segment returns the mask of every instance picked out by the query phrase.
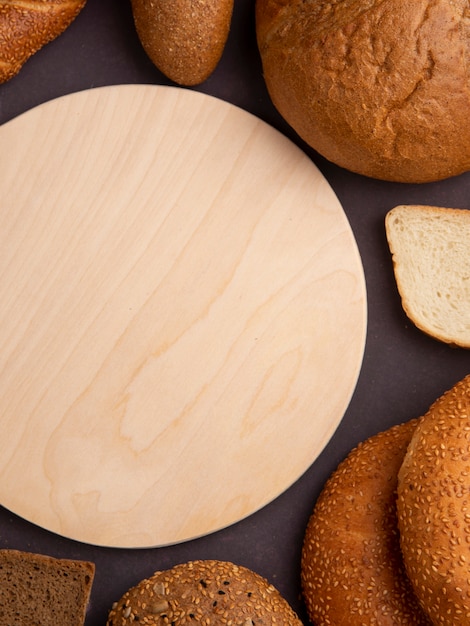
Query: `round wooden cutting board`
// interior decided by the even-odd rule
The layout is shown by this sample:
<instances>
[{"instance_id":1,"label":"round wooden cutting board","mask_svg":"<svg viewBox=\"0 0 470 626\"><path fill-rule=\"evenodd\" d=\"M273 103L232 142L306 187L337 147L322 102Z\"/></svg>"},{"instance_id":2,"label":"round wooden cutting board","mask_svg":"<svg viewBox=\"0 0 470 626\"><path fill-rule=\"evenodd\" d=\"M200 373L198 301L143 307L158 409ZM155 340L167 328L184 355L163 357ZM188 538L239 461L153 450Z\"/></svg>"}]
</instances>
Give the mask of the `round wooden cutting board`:
<instances>
[{"instance_id":1,"label":"round wooden cutting board","mask_svg":"<svg viewBox=\"0 0 470 626\"><path fill-rule=\"evenodd\" d=\"M221 529L253 513L283 492L307 470L332 436L350 401L362 362L366 328L366 294L362 266L353 234L336 196L310 159L283 135L245 111L201 93L172 87L128 85L101 88L66 96L37 107L0 127L0 429L0 504L28 520L63 536L100 546L147 547L176 543Z\"/></svg>"}]
</instances>

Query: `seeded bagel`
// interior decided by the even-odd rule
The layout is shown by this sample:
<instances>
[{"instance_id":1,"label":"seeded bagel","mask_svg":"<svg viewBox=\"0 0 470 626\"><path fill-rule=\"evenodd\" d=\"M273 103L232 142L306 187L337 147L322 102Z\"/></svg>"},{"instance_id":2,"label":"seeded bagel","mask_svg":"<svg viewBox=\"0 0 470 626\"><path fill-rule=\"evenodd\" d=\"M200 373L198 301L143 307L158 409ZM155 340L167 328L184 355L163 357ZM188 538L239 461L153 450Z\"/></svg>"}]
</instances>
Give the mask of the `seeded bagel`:
<instances>
[{"instance_id":1,"label":"seeded bagel","mask_svg":"<svg viewBox=\"0 0 470 626\"><path fill-rule=\"evenodd\" d=\"M392 626L429 626L430 622L420 607L405 573L401 555L396 516L396 491L398 471L416 425L416 419L373 436L357 446L339 466L327 482L316 504L306 530L302 554L301 569L302 588L310 620L317 626L365 626L369 625Z\"/></svg>"},{"instance_id":2,"label":"seeded bagel","mask_svg":"<svg viewBox=\"0 0 470 626\"><path fill-rule=\"evenodd\" d=\"M142 581L136 586L125 593L110 611L107 626L128 626L132 621L155 626L164 625L180 626L200 623L206 626L219 626L231 624L239 626L302 626L301 622L288 603L268 581L247 568L223 561L209 560L201 560L180 564L168 570L155 572L151 577Z\"/></svg>"},{"instance_id":3,"label":"seeded bagel","mask_svg":"<svg viewBox=\"0 0 470 626\"><path fill-rule=\"evenodd\" d=\"M273 103L285 119L309 145L329 160L345 168L370 177L401 182L427 182L452 176L470 169L470 75L467 62L470 55L469 0L315 0L256 0L257 35L265 80Z\"/></svg>"},{"instance_id":4,"label":"seeded bagel","mask_svg":"<svg viewBox=\"0 0 470 626\"><path fill-rule=\"evenodd\" d=\"M397 508L403 558L410 579L423 606L429 614L434 624L458 626L470 624L470 376L467 376L437 400L421 420L414 433L399 473Z\"/></svg>"}]
</instances>

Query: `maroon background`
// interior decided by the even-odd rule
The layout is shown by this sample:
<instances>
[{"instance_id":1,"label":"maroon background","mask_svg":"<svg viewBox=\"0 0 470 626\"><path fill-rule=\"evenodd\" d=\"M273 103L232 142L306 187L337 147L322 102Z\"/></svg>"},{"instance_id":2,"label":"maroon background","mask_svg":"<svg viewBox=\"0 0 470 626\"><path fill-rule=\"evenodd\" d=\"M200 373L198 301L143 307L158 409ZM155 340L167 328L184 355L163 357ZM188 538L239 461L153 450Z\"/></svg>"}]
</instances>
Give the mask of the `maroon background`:
<instances>
[{"instance_id":1,"label":"maroon background","mask_svg":"<svg viewBox=\"0 0 470 626\"><path fill-rule=\"evenodd\" d=\"M268 506L236 525L206 537L171 547L137 550L99 548L64 539L28 523L0 507L0 546L40 552L57 556L94 560L97 568L87 626L103 625L111 605L125 590L153 572L190 559L211 558L230 560L249 567L270 580L306 621L299 585L299 559L304 530L315 501L327 477L355 444L378 431L421 414L442 393L470 371L470 352L451 348L425 336L408 321L403 312L397 292L384 231L384 216L389 209L400 203L425 203L453 207L469 208L470 174L433 184L409 185L387 183L364 178L341 169L327 162L302 143L276 112L266 92L255 38L254 0L236 0L232 28L223 57L214 74L196 89L230 102L258 116L284 133L305 150L323 173L340 199L355 234L363 261L368 291L369 318L366 351L356 391L340 426L324 452L298 482ZM66 32L34 56L14 79L0 86L0 124L39 104L64 94L104 85L130 83L171 84L151 63L142 49L134 28L129 0L88 0L87 6Z\"/></svg>"}]
</instances>

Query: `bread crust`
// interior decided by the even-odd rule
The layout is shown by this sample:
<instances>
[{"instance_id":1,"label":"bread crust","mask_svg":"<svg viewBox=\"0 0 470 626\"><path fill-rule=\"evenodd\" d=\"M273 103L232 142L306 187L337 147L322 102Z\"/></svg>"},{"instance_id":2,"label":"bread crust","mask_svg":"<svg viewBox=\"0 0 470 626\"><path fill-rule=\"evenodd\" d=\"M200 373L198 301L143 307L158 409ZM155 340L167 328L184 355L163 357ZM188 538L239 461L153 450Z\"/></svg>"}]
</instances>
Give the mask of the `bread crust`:
<instances>
[{"instance_id":1,"label":"bread crust","mask_svg":"<svg viewBox=\"0 0 470 626\"><path fill-rule=\"evenodd\" d=\"M229 33L233 8L233 0L159 0L132 0L132 8L136 29L143 47L149 57L159 70L176 83L188 86L199 84L206 80L215 69L222 55Z\"/></svg>"},{"instance_id":2,"label":"bread crust","mask_svg":"<svg viewBox=\"0 0 470 626\"><path fill-rule=\"evenodd\" d=\"M402 561L397 527L395 502L398 471L417 422L413 420L374 436L357 446L339 466L327 482L316 504L306 530L302 555L301 570L302 588L310 619L314 624L337 626L364 626L372 624L383 626L430 625L428 618L421 610L406 575Z\"/></svg>"},{"instance_id":3,"label":"bread crust","mask_svg":"<svg viewBox=\"0 0 470 626\"><path fill-rule=\"evenodd\" d=\"M223 624L236 624L242 626L302 626L301 622L288 603L267 580L247 568L229 562L213 560L199 560L179 564L168 570L155 572L150 578L144 580L124 594L111 610L108 617L107 626L126 626L135 621L141 623L158 625L169 624L176 626L192 625L198 622L207 626L219 626Z\"/></svg>"},{"instance_id":4,"label":"bread crust","mask_svg":"<svg viewBox=\"0 0 470 626\"><path fill-rule=\"evenodd\" d=\"M257 0L256 9L257 38L267 87L274 105L305 142L329 160L345 168L370 177L399 182L428 182L453 176L470 169L470 74L467 67L470 54L470 9L466 0L412 0L319 0L315 3L296 0Z\"/></svg>"},{"instance_id":5,"label":"bread crust","mask_svg":"<svg viewBox=\"0 0 470 626\"><path fill-rule=\"evenodd\" d=\"M17 74L29 58L45 45L60 35L69 26L86 4L86 0L15 0L0 3L0 83L6 82Z\"/></svg>"},{"instance_id":6,"label":"bread crust","mask_svg":"<svg viewBox=\"0 0 470 626\"><path fill-rule=\"evenodd\" d=\"M397 508L403 558L410 579L423 606L437 625L468 625L470 612L470 557L469 553L470 529L470 376L467 376L439 398L421 420L414 433L399 473Z\"/></svg>"}]
</instances>

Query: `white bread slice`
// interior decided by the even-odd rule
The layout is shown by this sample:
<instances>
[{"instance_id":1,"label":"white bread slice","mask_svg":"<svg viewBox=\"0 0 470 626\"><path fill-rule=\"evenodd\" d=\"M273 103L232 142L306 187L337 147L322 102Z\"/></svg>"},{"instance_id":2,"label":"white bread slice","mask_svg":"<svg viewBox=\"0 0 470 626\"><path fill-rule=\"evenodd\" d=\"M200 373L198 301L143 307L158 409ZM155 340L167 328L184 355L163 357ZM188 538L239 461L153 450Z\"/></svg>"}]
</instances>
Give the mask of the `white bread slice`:
<instances>
[{"instance_id":1,"label":"white bread slice","mask_svg":"<svg viewBox=\"0 0 470 626\"><path fill-rule=\"evenodd\" d=\"M408 317L420 330L442 342L470 349L470 210L420 205L401 205L395 207L386 215L385 222L386 235L392 257L395 277L403 308Z\"/></svg>"}]
</instances>

